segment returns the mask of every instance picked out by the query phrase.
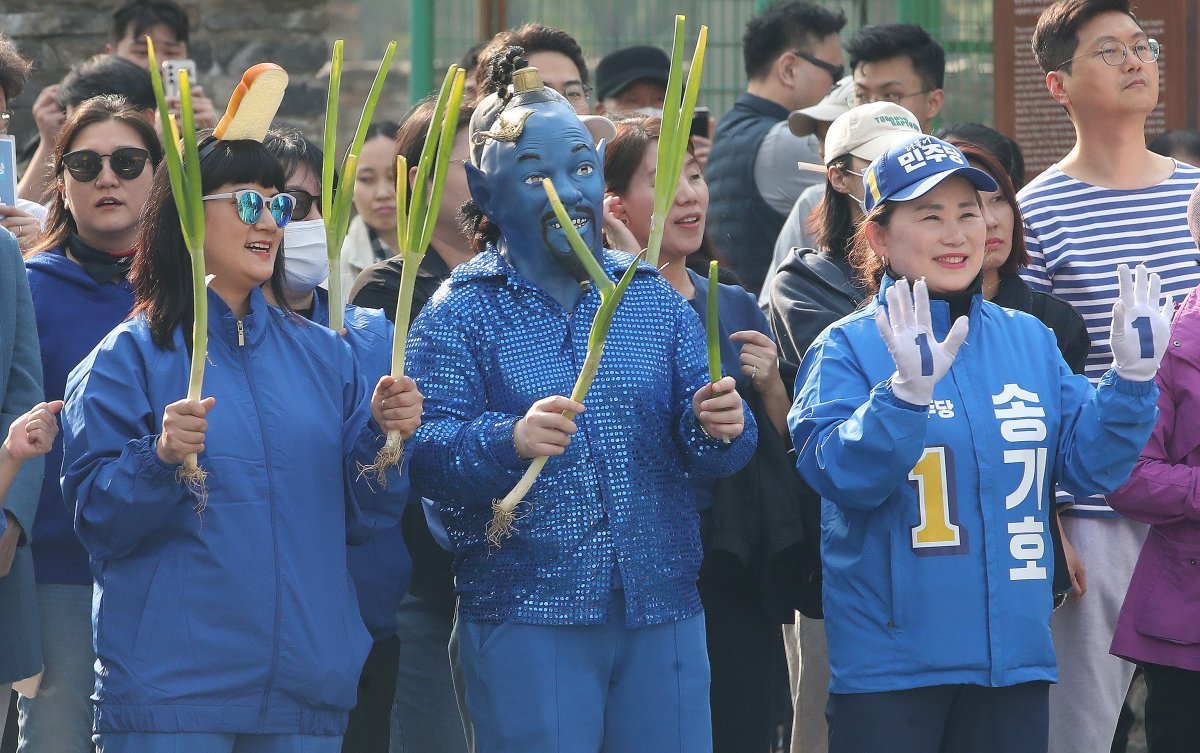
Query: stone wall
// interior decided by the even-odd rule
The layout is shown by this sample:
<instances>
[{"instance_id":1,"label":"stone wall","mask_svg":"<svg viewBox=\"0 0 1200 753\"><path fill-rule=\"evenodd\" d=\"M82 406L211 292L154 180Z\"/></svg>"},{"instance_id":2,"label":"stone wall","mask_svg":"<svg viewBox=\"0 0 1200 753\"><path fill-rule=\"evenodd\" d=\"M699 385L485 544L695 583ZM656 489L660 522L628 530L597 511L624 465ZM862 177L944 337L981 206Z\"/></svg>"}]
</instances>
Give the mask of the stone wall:
<instances>
[{"instance_id":1,"label":"stone wall","mask_svg":"<svg viewBox=\"0 0 1200 753\"><path fill-rule=\"evenodd\" d=\"M339 144L348 143L379 61L362 59L356 0L179 0L191 17L190 56L197 61L200 82L220 112L244 70L259 62L270 61L282 65L290 74L290 84L279 113L279 121L301 128L307 136L319 142L322 137L329 62L334 38L346 39L346 63L343 76ZM37 134L29 109L42 87L59 81L72 65L104 50L110 13L124 0L1 0L0 5L0 32L13 39L22 53L36 62L33 79L25 92L8 105L15 114L10 129L20 144ZM393 62L377 117L395 119L407 108L407 52L400 51Z\"/></svg>"}]
</instances>

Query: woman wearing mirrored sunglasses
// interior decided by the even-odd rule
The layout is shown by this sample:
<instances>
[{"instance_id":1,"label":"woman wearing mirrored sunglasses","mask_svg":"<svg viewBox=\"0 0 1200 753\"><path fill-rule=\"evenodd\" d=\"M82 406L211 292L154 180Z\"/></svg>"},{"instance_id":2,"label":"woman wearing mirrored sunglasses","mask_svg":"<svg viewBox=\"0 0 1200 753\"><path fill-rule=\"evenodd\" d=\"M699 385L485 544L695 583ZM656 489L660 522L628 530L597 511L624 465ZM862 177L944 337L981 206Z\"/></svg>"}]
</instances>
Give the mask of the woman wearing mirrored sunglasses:
<instances>
[{"instance_id":1,"label":"woman wearing mirrored sunglasses","mask_svg":"<svg viewBox=\"0 0 1200 753\"><path fill-rule=\"evenodd\" d=\"M206 271L213 276L208 289L208 361L202 401L187 401L193 310L190 265L167 175L156 175L133 273L135 309L72 373L64 413L64 493L74 508L77 534L90 555L96 584L97 738L104 753L177 751L331 753L338 751L370 643L348 573L346 546L396 524L408 495L405 467L390 470L385 484L368 485L358 468L372 462L390 429L409 437L420 422L421 397L411 379L369 381L343 338L290 312L283 294L282 228L292 211L281 166L258 141L214 141L201 140ZM181 460L194 451L208 474L206 509L198 515L195 498L176 477ZM279 307L267 305L261 286L269 286Z\"/></svg>"},{"instance_id":2,"label":"woman wearing mirrored sunglasses","mask_svg":"<svg viewBox=\"0 0 1200 753\"><path fill-rule=\"evenodd\" d=\"M133 305L133 289L126 276L137 253L140 210L145 204L162 151L157 135L142 117L119 97L100 97L83 104L65 123L54 148L54 188L44 236L30 251L25 262L34 302L47 400L62 399L69 372L112 328L127 318ZM70 753L85 753L91 749L95 655L91 639L92 578L86 553L72 529L72 517L64 503L56 469L61 466L62 442L58 438L48 458L36 519L29 531L37 581L45 671L38 696L19 699L22 750L58 750Z\"/></svg>"}]
</instances>

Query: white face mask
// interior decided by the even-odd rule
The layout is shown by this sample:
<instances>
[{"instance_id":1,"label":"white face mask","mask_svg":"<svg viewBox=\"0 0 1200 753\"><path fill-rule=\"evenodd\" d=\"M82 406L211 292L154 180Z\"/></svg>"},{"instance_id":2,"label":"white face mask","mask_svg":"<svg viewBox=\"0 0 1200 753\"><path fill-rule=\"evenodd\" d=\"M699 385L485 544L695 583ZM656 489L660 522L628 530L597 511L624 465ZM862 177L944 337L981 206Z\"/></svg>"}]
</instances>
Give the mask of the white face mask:
<instances>
[{"instance_id":1,"label":"white face mask","mask_svg":"<svg viewBox=\"0 0 1200 753\"><path fill-rule=\"evenodd\" d=\"M329 269L324 220L319 218L314 220L290 222L284 229L284 286L294 292L310 292L328 277Z\"/></svg>"},{"instance_id":2,"label":"white face mask","mask_svg":"<svg viewBox=\"0 0 1200 753\"><path fill-rule=\"evenodd\" d=\"M635 109L631 112L651 117L662 118L664 112L662 108L645 107Z\"/></svg>"}]
</instances>

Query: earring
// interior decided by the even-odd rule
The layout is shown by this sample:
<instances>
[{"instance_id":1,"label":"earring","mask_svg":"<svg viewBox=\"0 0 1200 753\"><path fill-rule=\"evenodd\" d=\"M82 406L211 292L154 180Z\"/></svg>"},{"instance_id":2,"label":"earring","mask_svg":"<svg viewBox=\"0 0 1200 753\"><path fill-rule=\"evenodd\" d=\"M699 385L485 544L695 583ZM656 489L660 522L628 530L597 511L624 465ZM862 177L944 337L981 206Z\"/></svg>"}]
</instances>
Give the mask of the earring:
<instances>
[{"instance_id":1,"label":"earring","mask_svg":"<svg viewBox=\"0 0 1200 753\"><path fill-rule=\"evenodd\" d=\"M627 218L622 218L621 221L624 225L628 226L629 222Z\"/></svg>"}]
</instances>

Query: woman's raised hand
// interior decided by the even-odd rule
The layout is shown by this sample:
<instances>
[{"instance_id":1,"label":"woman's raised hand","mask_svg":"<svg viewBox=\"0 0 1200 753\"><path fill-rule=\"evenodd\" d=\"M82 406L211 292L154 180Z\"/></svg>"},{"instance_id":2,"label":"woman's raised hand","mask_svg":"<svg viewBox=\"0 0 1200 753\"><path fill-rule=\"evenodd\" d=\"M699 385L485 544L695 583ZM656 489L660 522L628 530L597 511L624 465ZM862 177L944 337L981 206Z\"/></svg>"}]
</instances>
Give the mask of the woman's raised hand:
<instances>
[{"instance_id":1,"label":"woman's raised hand","mask_svg":"<svg viewBox=\"0 0 1200 753\"><path fill-rule=\"evenodd\" d=\"M932 402L935 385L949 369L968 333L968 319L964 316L956 320L944 341L938 342L933 336L928 291L924 280L916 281L911 296L907 280L901 278L886 291L886 309L881 306L875 312L876 324L896 365L896 371L891 380L892 391L898 398L915 405L927 405Z\"/></svg>"},{"instance_id":2,"label":"woman's raised hand","mask_svg":"<svg viewBox=\"0 0 1200 753\"><path fill-rule=\"evenodd\" d=\"M1135 382L1145 382L1154 379L1166 350L1169 334L1173 301L1169 296L1160 310L1161 284L1159 276L1149 272L1144 265L1138 265L1132 273L1126 265L1120 265L1117 270L1119 286L1119 300L1113 305L1110 344L1114 359L1113 368L1121 378Z\"/></svg>"}]
</instances>

